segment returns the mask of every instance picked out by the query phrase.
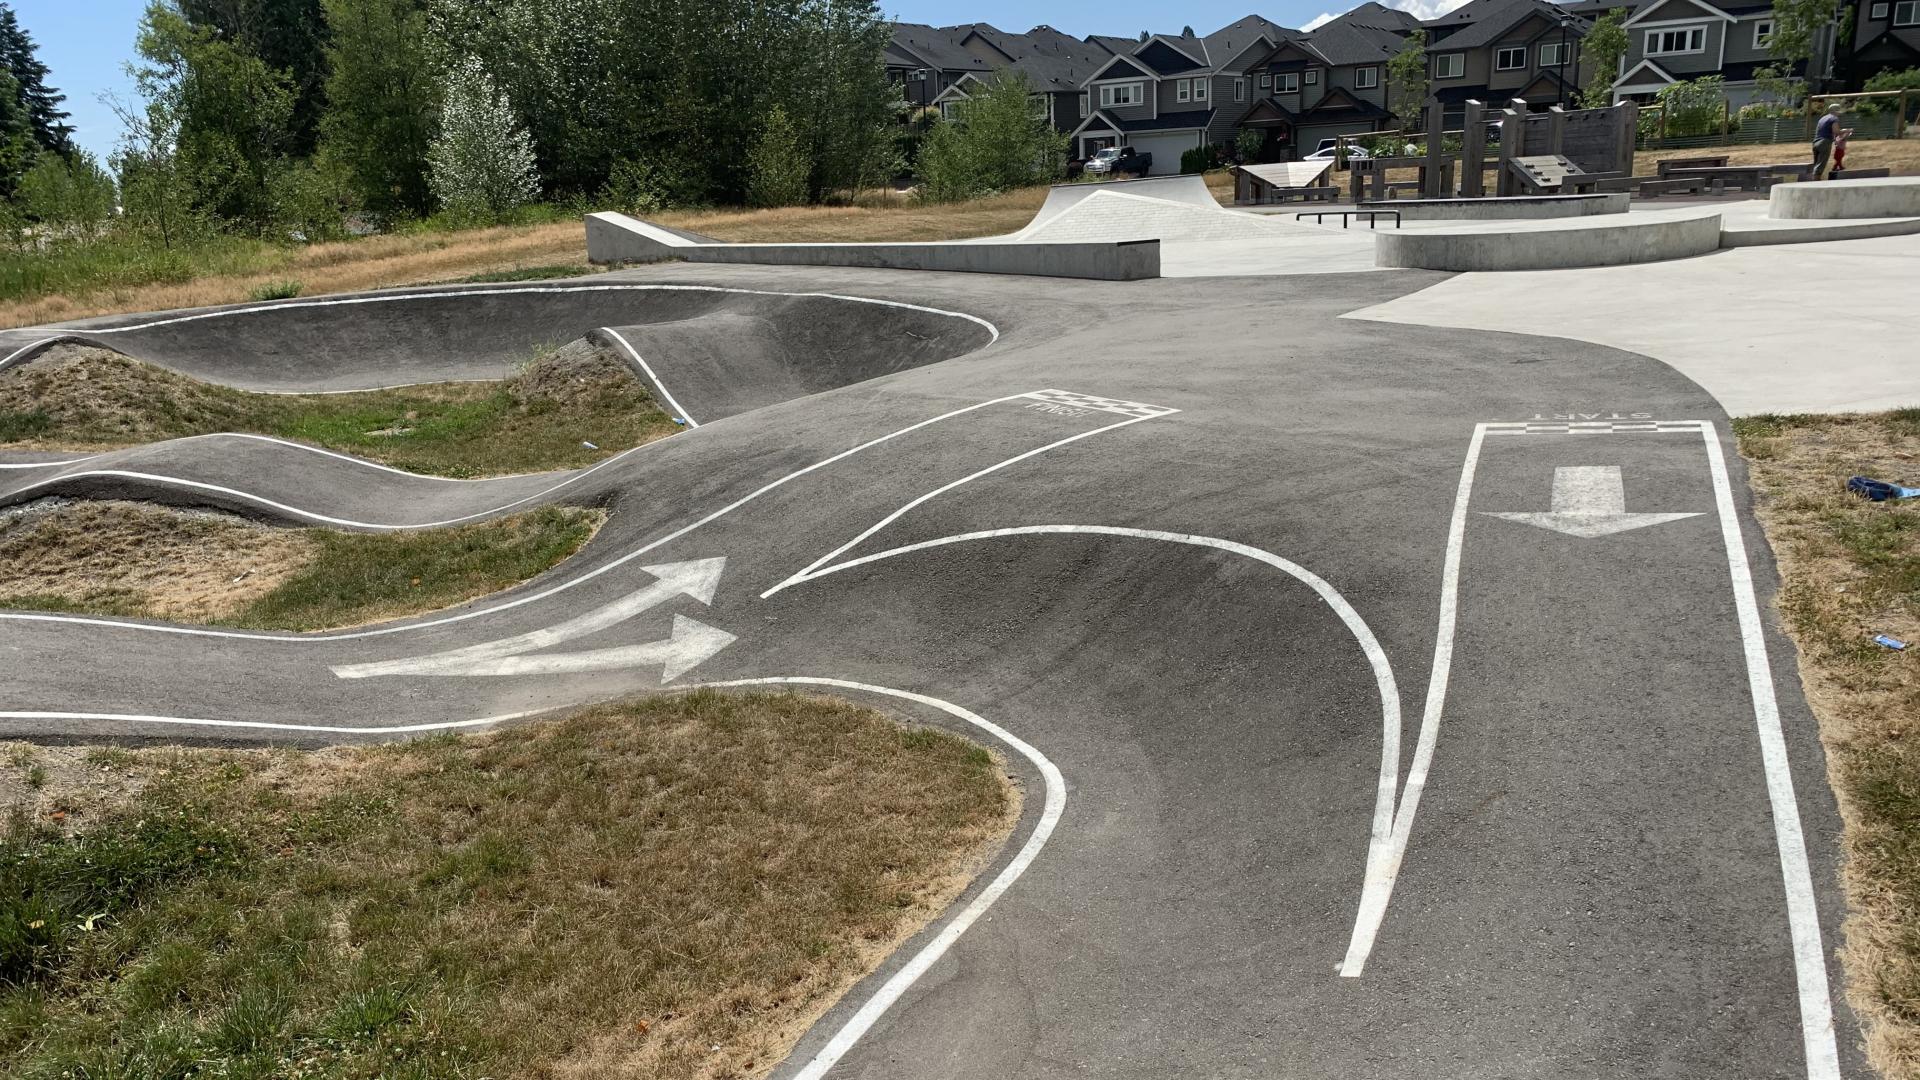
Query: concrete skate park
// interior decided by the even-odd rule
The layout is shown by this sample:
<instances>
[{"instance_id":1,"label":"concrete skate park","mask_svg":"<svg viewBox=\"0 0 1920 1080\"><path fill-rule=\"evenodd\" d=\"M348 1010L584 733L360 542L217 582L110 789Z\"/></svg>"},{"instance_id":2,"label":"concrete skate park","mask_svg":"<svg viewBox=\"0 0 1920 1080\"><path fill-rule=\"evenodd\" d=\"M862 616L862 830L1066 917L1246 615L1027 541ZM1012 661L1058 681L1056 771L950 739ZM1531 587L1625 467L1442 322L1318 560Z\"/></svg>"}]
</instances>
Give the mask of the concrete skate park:
<instances>
[{"instance_id":1,"label":"concrete skate park","mask_svg":"<svg viewBox=\"0 0 1920 1080\"><path fill-rule=\"evenodd\" d=\"M27 364L56 341L79 341L247 390L344 390L506 374L531 343L591 336L619 350L687 430L580 471L471 481L435 479L259 436L205 436L98 454L10 454L0 460L0 505L60 495L210 506L278 522L388 531L483 519L546 503L606 506L613 516L585 550L541 579L455 610L351 631L294 636L43 613L0 613L11 676L0 690L0 724L16 738L324 745L484 727L622 695L699 686L811 686L997 746L1029 794L1020 827L963 898L821 1018L775 1077L1866 1077L1838 966L1837 816L1793 657L1769 606L1777 582L1728 430L1728 415L1911 405L1920 235L1722 245L1738 219L1849 224L1920 219L1896 212L1792 218L1761 202L1530 220L1404 222L1400 233L1265 217L1116 185L1066 196L1019 235L946 245L727 245L600 216L587 225L596 258L668 259L579 281L390 291L0 331L0 364ZM1713 246L1659 262L1464 272L1380 266L1383 237L1567 234L1570 221L1694 222L1714 213ZM1831 330L1806 295L1809 276L1876 314L1852 326L1844 355L1809 354ZM1052 273L1116 253L1155 273Z\"/></svg>"}]
</instances>

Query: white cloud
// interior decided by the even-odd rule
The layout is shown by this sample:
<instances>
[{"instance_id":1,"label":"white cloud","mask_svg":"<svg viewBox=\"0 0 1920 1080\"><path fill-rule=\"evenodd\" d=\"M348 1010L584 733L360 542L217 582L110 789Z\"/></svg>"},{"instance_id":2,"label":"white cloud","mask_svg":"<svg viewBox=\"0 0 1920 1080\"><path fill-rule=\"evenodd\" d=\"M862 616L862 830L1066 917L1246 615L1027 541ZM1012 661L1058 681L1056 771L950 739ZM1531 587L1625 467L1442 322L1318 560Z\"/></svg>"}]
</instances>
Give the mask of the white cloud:
<instances>
[{"instance_id":1,"label":"white cloud","mask_svg":"<svg viewBox=\"0 0 1920 1080\"><path fill-rule=\"evenodd\" d=\"M1336 13L1324 12L1303 25L1301 29L1308 32L1315 30L1338 17Z\"/></svg>"},{"instance_id":2,"label":"white cloud","mask_svg":"<svg viewBox=\"0 0 1920 1080\"><path fill-rule=\"evenodd\" d=\"M1398 0L1398 2L1387 6L1394 6L1406 11L1422 21L1431 20L1463 6L1468 0ZM1300 27L1304 31L1310 32L1337 18L1344 13L1324 12Z\"/></svg>"}]
</instances>

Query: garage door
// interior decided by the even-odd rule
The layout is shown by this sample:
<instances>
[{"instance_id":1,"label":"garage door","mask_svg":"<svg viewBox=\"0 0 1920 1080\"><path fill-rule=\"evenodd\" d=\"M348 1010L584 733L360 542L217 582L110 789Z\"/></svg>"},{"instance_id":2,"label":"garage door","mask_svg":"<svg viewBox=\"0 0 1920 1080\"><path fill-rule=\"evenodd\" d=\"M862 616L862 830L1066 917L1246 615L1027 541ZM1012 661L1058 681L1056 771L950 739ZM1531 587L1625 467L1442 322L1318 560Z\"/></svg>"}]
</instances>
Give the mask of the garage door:
<instances>
[{"instance_id":1,"label":"garage door","mask_svg":"<svg viewBox=\"0 0 1920 1080\"><path fill-rule=\"evenodd\" d=\"M1188 131L1166 134L1140 134L1132 136L1130 141L1135 151L1154 155L1149 175L1166 175L1179 173L1181 153L1198 145L1199 132Z\"/></svg>"}]
</instances>

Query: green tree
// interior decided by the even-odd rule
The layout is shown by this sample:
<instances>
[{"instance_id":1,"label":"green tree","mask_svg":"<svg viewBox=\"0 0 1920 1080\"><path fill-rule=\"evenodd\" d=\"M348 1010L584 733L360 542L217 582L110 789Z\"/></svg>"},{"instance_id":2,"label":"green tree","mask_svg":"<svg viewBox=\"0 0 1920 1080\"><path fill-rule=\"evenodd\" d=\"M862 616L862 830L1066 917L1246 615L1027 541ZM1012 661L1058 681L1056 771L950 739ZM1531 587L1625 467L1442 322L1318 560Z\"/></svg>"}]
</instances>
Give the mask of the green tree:
<instances>
[{"instance_id":1,"label":"green tree","mask_svg":"<svg viewBox=\"0 0 1920 1080\"><path fill-rule=\"evenodd\" d=\"M18 96L18 88L11 76L0 70L0 200L12 201L19 185L33 167L41 150L34 138L30 115Z\"/></svg>"},{"instance_id":2,"label":"green tree","mask_svg":"<svg viewBox=\"0 0 1920 1080\"><path fill-rule=\"evenodd\" d=\"M1265 147L1267 135L1264 130L1252 128L1242 128L1236 135L1235 143L1236 157L1243 162L1253 162Z\"/></svg>"},{"instance_id":3,"label":"green tree","mask_svg":"<svg viewBox=\"0 0 1920 1080\"><path fill-rule=\"evenodd\" d=\"M898 169L900 160L894 144L895 133L906 107L901 90L886 78L883 51L891 38L892 26L870 0L805 6L803 38L814 44L802 54L809 60L796 75L802 88L811 89L812 106L805 114L808 129L803 142L813 161L809 190L815 199L843 191L855 194L884 180Z\"/></svg>"},{"instance_id":4,"label":"green tree","mask_svg":"<svg viewBox=\"0 0 1920 1080\"><path fill-rule=\"evenodd\" d=\"M181 127L178 96L170 93L144 97L137 106L111 97L108 102L118 117L122 131L119 145L110 163L117 175L125 221L136 233L170 249L196 238L206 223L195 203L195 189L179 153Z\"/></svg>"},{"instance_id":5,"label":"green tree","mask_svg":"<svg viewBox=\"0 0 1920 1080\"><path fill-rule=\"evenodd\" d=\"M478 61L470 58L455 65L448 74L443 96L442 127L428 150L432 190L448 211L465 218L495 219L534 200L540 192L534 153L527 131L520 127L508 101Z\"/></svg>"},{"instance_id":6,"label":"green tree","mask_svg":"<svg viewBox=\"0 0 1920 1080\"><path fill-rule=\"evenodd\" d=\"M952 201L1051 181L1061 174L1068 137L1056 132L1032 106L1030 88L1023 78L1005 70L995 74L985 88L955 107L953 119L935 123L921 152L922 195L930 201Z\"/></svg>"},{"instance_id":7,"label":"green tree","mask_svg":"<svg viewBox=\"0 0 1920 1080\"><path fill-rule=\"evenodd\" d=\"M70 158L51 151L42 151L38 159L20 181L14 198L25 218L46 226L51 240L84 240L96 238L113 216L116 193L114 183L90 153L76 148Z\"/></svg>"},{"instance_id":8,"label":"green tree","mask_svg":"<svg viewBox=\"0 0 1920 1080\"><path fill-rule=\"evenodd\" d=\"M271 188L274 176L287 165L290 119L295 99L287 77L211 27L195 25L169 0L156 0L145 13L135 46L145 65L132 69L139 94L150 103L161 103L176 131L174 173L191 187L196 208L217 221L260 228L269 225L275 216Z\"/></svg>"},{"instance_id":9,"label":"green tree","mask_svg":"<svg viewBox=\"0 0 1920 1080\"><path fill-rule=\"evenodd\" d=\"M1831 28L1835 43L1851 31L1851 5L1845 24L1836 27L1831 0L1776 0L1772 8L1773 30L1766 43L1768 53L1775 61L1768 73L1772 79L1809 79L1820 74L1809 70L1816 52Z\"/></svg>"},{"instance_id":10,"label":"green tree","mask_svg":"<svg viewBox=\"0 0 1920 1080\"><path fill-rule=\"evenodd\" d=\"M326 95L329 105L321 124L324 153L344 170L362 206L382 216L423 215L432 210L432 194L428 181L427 155L433 136L439 92L426 39L426 9L421 0L323 0L330 33Z\"/></svg>"},{"instance_id":11,"label":"green tree","mask_svg":"<svg viewBox=\"0 0 1920 1080\"><path fill-rule=\"evenodd\" d=\"M1398 118L1403 130L1415 130L1419 128L1430 85L1425 31L1417 29L1408 35L1402 47L1387 63L1389 110Z\"/></svg>"},{"instance_id":12,"label":"green tree","mask_svg":"<svg viewBox=\"0 0 1920 1080\"><path fill-rule=\"evenodd\" d=\"M1608 11L1596 19L1582 41L1580 50L1582 62L1589 66L1588 80L1581 97L1581 106L1591 109L1604 108L1613 103L1612 85L1618 76L1619 63L1629 50L1629 41L1624 25L1629 10L1616 8Z\"/></svg>"},{"instance_id":13,"label":"green tree","mask_svg":"<svg viewBox=\"0 0 1920 1080\"><path fill-rule=\"evenodd\" d=\"M288 150L294 157L306 157L316 149L325 104L329 24L322 11L322 0L179 0L181 11L194 25L217 30L222 38L261 60L269 68L284 74L292 97L286 133ZM398 39L381 43L381 48L406 49L410 43Z\"/></svg>"},{"instance_id":14,"label":"green tree","mask_svg":"<svg viewBox=\"0 0 1920 1080\"><path fill-rule=\"evenodd\" d=\"M759 139L748 158L748 203L758 207L778 207L806 202L812 165L800 146L799 135L783 108L776 106L768 113Z\"/></svg>"},{"instance_id":15,"label":"green tree","mask_svg":"<svg viewBox=\"0 0 1920 1080\"><path fill-rule=\"evenodd\" d=\"M65 122L70 115L59 107L66 97L47 85L48 67L37 58L37 48L30 35L20 25L10 5L0 2L0 61L17 86L15 97L27 112L33 136L40 148L67 155L75 151L71 139L73 128Z\"/></svg>"},{"instance_id":16,"label":"green tree","mask_svg":"<svg viewBox=\"0 0 1920 1080\"><path fill-rule=\"evenodd\" d=\"M1661 88L1657 97L1665 112L1665 133L1669 136L1678 136L1706 134L1717 130L1723 119L1726 101L1723 76L1713 75L1670 84Z\"/></svg>"}]
</instances>

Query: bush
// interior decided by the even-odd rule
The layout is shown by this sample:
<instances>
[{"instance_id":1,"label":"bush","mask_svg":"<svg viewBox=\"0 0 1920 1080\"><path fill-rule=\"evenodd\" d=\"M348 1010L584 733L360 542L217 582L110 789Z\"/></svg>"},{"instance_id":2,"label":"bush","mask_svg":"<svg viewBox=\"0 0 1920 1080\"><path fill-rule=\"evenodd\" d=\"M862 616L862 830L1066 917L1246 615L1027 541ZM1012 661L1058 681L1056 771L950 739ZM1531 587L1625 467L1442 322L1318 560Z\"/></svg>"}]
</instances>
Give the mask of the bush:
<instances>
[{"instance_id":1,"label":"bush","mask_svg":"<svg viewBox=\"0 0 1920 1080\"><path fill-rule=\"evenodd\" d=\"M250 290L249 297L255 301L270 301L295 298L302 292L302 285L297 279L265 283Z\"/></svg>"},{"instance_id":2,"label":"bush","mask_svg":"<svg viewBox=\"0 0 1920 1080\"><path fill-rule=\"evenodd\" d=\"M269 183L276 221L291 239L309 244L344 239L347 234L345 223L347 213L355 207L355 196L347 173L324 155L307 161L294 163L279 170Z\"/></svg>"},{"instance_id":3,"label":"bush","mask_svg":"<svg viewBox=\"0 0 1920 1080\"><path fill-rule=\"evenodd\" d=\"M1237 135L1235 142L1235 155L1240 162L1250 162L1258 156L1265 145L1266 135L1263 131L1250 128L1242 128Z\"/></svg>"},{"instance_id":4,"label":"bush","mask_svg":"<svg viewBox=\"0 0 1920 1080\"><path fill-rule=\"evenodd\" d=\"M956 106L953 119L935 122L920 151L921 198L935 202L953 201L1054 181L1062 172L1068 139L1034 111L1026 79L1003 70L981 91Z\"/></svg>"},{"instance_id":5,"label":"bush","mask_svg":"<svg viewBox=\"0 0 1920 1080\"><path fill-rule=\"evenodd\" d=\"M71 160L50 152L43 153L21 179L16 195L17 208L26 219L46 226L46 239L52 242L92 239L111 219L116 201L114 182L86 151L76 151Z\"/></svg>"},{"instance_id":6,"label":"bush","mask_svg":"<svg viewBox=\"0 0 1920 1080\"><path fill-rule=\"evenodd\" d=\"M1205 146L1192 148L1182 152L1180 164L1181 174L1195 174L1219 167L1223 164L1223 159L1219 146L1210 144Z\"/></svg>"},{"instance_id":7,"label":"bush","mask_svg":"<svg viewBox=\"0 0 1920 1080\"><path fill-rule=\"evenodd\" d=\"M811 162L799 142L798 133L782 107L776 105L768 113L759 136L748 156L748 200L750 205L765 208L789 206L806 203Z\"/></svg>"},{"instance_id":8,"label":"bush","mask_svg":"<svg viewBox=\"0 0 1920 1080\"><path fill-rule=\"evenodd\" d=\"M1870 92L1881 91L1920 90L1920 68L1911 68L1900 71L1885 71L1870 78L1864 83L1863 90ZM1865 98L1849 102L1851 110L1861 115L1876 115L1896 108L1897 99ZM1909 104L1911 108L1915 100L1915 95L1909 95Z\"/></svg>"},{"instance_id":9,"label":"bush","mask_svg":"<svg viewBox=\"0 0 1920 1080\"><path fill-rule=\"evenodd\" d=\"M1657 94L1666 117L1664 132L1667 136L1700 135L1718 131L1724 117L1726 102L1723 76L1713 75L1666 85Z\"/></svg>"},{"instance_id":10,"label":"bush","mask_svg":"<svg viewBox=\"0 0 1920 1080\"><path fill-rule=\"evenodd\" d=\"M470 58L456 65L448 74L441 130L433 141L429 154L431 186L446 210L460 217L494 219L534 200L540 191L533 146L527 132L519 125L509 103L477 60Z\"/></svg>"}]
</instances>

